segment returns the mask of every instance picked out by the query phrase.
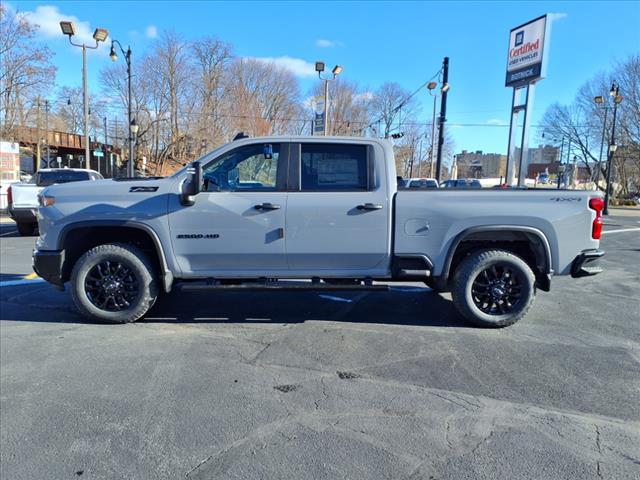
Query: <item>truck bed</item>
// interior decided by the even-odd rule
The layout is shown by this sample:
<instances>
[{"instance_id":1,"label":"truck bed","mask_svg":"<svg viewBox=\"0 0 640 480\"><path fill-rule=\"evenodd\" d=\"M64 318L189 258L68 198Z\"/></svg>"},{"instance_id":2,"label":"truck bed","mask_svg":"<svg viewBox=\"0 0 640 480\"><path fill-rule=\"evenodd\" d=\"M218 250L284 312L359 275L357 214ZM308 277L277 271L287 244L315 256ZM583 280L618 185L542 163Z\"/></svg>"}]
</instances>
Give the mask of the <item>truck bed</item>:
<instances>
[{"instance_id":1,"label":"truck bed","mask_svg":"<svg viewBox=\"0 0 640 480\"><path fill-rule=\"evenodd\" d=\"M494 230L496 239L503 227L529 229L542 235L549 246L553 272L557 274L568 274L577 251L598 247L599 241L591 239L591 225L597 213L588 207L589 199L601 195L593 191L540 189L520 190L485 189L455 190L399 190L395 197L394 252L397 256L426 252L433 265L433 275L440 276L446 261L447 253L454 242L467 231L481 225L490 232Z\"/></svg>"}]
</instances>

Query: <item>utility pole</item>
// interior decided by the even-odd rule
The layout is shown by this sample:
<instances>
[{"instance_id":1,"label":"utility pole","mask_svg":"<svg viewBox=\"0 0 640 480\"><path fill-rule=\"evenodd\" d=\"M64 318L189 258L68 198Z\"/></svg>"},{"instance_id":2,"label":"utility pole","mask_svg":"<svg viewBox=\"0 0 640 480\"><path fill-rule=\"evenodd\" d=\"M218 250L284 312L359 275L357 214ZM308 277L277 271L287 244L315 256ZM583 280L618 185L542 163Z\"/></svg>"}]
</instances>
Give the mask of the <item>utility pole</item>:
<instances>
[{"instance_id":1,"label":"utility pole","mask_svg":"<svg viewBox=\"0 0 640 480\"><path fill-rule=\"evenodd\" d=\"M37 107L36 130L36 163L35 167L34 172L40 170L41 158L41 140L40 136L41 114L41 101L39 97L37 99Z\"/></svg>"},{"instance_id":2,"label":"utility pole","mask_svg":"<svg viewBox=\"0 0 640 480\"><path fill-rule=\"evenodd\" d=\"M49 132L49 101L45 99L44 105L45 103L45 137L46 141L47 161L47 166L49 166L50 159L50 155Z\"/></svg>"},{"instance_id":3,"label":"utility pole","mask_svg":"<svg viewBox=\"0 0 640 480\"><path fill-rule=\"evenodd\" d=\"M440 116L438 122L439 127L438 138L437 163L436 164L436 179L439 183L441 178L442 155L444 140L444 124L446 121L446 110L447 100L448 84L449 62L449 57L444 57L443 64L443 83L441 99L441 103Z\"/></svg>"},{"instance_id":4,"label":"utility pole","mask_svg":"<svg viewBox=\"0 0 640 480\"><path fill-rule=\"evenodd\" d=\"M109 162L107 156L108 133L107 126L107 116L103 117L104 139L104 146L103 150L105 161L105 173L109 174Z\"/></svg>"}]
</instances>

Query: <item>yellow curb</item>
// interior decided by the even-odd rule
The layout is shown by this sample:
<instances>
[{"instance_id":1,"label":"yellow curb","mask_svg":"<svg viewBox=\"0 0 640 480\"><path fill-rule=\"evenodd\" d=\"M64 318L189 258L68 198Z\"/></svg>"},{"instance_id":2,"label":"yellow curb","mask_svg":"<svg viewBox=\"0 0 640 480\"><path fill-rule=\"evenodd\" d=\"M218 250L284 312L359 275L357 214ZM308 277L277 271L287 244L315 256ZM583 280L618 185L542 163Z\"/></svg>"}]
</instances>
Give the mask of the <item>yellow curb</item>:
<instances>
[{"instance_id":1,"label":"yellow curb","mask_svg":"<svg viewBox=\"0 0 640 480\"><path fill-rule=\"evenodd\" d=\"M28 280L39 278L38 277L38 275L34 272L26 276L22 278Z\"/></svg>"}]
</instances>

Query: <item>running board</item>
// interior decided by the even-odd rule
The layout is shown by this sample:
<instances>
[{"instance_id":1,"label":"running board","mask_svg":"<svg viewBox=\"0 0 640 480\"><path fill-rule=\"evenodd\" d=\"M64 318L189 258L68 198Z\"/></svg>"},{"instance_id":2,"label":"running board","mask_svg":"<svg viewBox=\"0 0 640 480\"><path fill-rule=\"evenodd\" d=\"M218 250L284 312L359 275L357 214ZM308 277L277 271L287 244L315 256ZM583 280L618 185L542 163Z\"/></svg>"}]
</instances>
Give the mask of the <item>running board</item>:
<instances>
[{"instance_id":1,"label":"running board","mask_svg":"<svg viewBox=\"0 0 640 480\"><path fill-rule=\"evenodd\" d=\"M223 283L218 280L207 280L205 281L181 281L174 284L173 289L180 291L227 290L225 291L244 291L248 290L255 291L275 290L294 291L299 291L303 290L312 291L389 291L389 285L356 284L350 285L342 285L314 282L277 281L255 282L246 282L235 284L231 284Z\"/></svg>"}]
</instances>

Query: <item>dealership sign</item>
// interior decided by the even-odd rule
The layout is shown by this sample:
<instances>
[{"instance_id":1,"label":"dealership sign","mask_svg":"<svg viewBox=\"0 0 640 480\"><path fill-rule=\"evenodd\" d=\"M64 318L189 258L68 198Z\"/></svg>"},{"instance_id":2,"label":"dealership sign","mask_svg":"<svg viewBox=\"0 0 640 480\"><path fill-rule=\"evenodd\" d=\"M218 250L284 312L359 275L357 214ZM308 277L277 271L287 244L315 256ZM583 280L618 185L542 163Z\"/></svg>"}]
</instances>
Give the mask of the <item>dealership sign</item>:
<instances>
[{"instance_id":1,"label":"dealership sign","mask_svg":"<svg viewBox=\"0 0 640 480\"><path fill-rule=\"evenodd\" d=\"M506 80L506 86L517 86L533 82L544 77L546 72L544 54L547 37L547 16L545 15L509 31L510 32Z\"/></svg>"}]
</instances>

